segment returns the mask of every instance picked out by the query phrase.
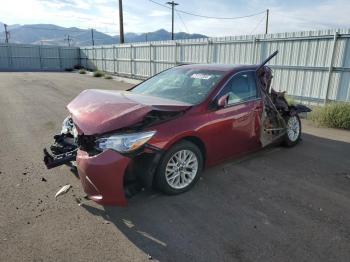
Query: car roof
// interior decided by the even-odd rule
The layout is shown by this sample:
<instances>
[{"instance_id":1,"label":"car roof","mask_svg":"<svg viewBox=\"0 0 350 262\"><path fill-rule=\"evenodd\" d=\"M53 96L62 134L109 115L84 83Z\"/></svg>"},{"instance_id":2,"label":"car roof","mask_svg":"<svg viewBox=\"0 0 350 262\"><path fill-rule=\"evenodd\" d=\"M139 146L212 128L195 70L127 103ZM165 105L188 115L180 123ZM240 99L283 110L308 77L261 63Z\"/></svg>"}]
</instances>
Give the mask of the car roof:
<instances>
[{"instance_id":1,"label":"car roof","mask_svg":"<svg viewBox=\"0 0 350 262\"><path fill-rule=\"evenodd\" d=\"M232 64L187 64L183 65L180 65L179 67L192 69L197 70L213 70L225 72L227 73L232 72L237 72L245 70L255 70L260 66L258 65L250 65Z\"/></svg>"}]
</instances>

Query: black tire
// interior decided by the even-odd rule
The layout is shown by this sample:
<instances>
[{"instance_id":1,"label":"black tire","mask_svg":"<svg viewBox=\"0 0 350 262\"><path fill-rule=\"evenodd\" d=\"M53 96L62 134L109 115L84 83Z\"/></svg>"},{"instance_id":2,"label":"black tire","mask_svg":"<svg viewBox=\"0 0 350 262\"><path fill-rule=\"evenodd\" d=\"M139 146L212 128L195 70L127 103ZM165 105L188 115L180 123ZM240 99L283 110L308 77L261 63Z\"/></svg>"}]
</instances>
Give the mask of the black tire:
<instances>
[{"instance_id":1,"label":"black tire","mask_svg":"<svg viewBox=\"0 0 350 262\"><path fill-rule=\"evenodd\" d=\"M174 195L182 193L191 189L200 177L203 167L203 156L201 151L196 145L191 142L183 140L174 145L167 151L165 153L160 162L154 179L155 179L154 183L157 188L164 193L170 195ZM188 150L192 152L196 156L198 165L197 171L193 179L188 185L183 188L175 188L169 185L166 178L166 167L170 159L178 152L183 150Z\"/></svg>"},{"instance_id":2,"label":"black tire","mask_svg":"<svg viewBox=\"0 0 350 262\"><path fill-rule=\"evenodd\" d=\"M297 114L293 116L287 116L286 115L285 120L287 127L287 131L285 135L283 140L282 145L286 147L292 147L299 143L301 136L301 122L299 117ZM290 119L294 118L294 121L297 121L298 125L298 134L296 138L295 139L291 139L291 138L288 134L288 124L290 120Z\"/></svg>"}]
</instances>

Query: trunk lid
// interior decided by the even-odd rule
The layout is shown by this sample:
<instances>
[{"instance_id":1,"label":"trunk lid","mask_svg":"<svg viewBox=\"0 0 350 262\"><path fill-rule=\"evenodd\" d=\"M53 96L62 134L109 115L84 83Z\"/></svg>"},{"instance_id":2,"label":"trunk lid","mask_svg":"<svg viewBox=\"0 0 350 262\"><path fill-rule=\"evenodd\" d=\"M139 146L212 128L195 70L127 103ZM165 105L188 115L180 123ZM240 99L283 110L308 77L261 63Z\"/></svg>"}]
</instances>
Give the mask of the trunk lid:
<instances>
[{"instance_id":1,"label":"trunk lid","mask_svg":"<svg viewBox=\"0 0 350 262\"><path fill-rule=\"evenodd\" d=\"M88 135L100 134L104 133L135 124L143 120L144 116L151 111L155 110L160 111L182 111L193 105L183 102L152 96L138 94L127 91L115 91L90 89L84 91L77 96L74 100L69 103L67 107L79 132Z\"/></svg>"}]
</instances>

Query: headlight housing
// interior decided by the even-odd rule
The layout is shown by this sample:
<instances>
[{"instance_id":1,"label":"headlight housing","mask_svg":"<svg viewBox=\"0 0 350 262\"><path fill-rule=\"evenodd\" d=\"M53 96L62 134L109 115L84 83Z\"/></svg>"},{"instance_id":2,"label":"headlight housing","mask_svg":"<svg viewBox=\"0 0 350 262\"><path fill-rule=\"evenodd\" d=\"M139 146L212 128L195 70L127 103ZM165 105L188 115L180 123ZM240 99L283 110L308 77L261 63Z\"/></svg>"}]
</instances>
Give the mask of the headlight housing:
<instances>
[{"instance_id":1,"label":"headlight housing","mask_svg":"<svg viewBox=\"0 0 350 262\"><path fill-rule=\"evenodd\" d=\"M76 128L71 117L72 116L67 116L64 120L62 124L61 134L70 134L76 139L78 135L77 129Z\"/></svg>"},{"instance_id":2,"label":"headlight housing","mask_svg":"<svg viewBox=\"0 0 350 262\"><path fill-rule=\"evenodd\" d=\"M139 148L146 143L149 139L153 137L156 132L154 131L149 131L145 132L126 134L116 134L96 139L96 143L98 150L112 149L121 153L128 153L133 151Z\"/></svg>"},{"instance_id":3,"label":"headlight housing","mask_svg":"<svg viewBox=\"0 0 350 262\"><path fill-rule=\"evenodd\" d=\"M70 132L72 130L73 126L73 122L71 117L69 116L67 116L64 120L62 124L61 134L66 134Z\"/></svg>"}]
</instances>

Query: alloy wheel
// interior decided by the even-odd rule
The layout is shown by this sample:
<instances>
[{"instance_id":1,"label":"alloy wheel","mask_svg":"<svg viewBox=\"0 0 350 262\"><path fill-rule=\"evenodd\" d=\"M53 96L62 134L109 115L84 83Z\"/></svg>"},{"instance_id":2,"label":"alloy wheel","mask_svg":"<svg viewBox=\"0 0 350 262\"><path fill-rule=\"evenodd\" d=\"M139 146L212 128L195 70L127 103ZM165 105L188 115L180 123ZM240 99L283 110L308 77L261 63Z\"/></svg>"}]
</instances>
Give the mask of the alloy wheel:
<instances>
[{"instance_id":1,"label":"alloy wheel","mask_svg":"<svg viewBox=\"0 0 350 262\"><path fill-rule=\"evenodd\" d=\"M180 150L172 155L169 160L166 166L165 172L166 180L170 187L177 189L182 189L188 186L193 180L196 177L198 169L198 160L196 154L190 150Z\"/></svg>"}]
</instances>

